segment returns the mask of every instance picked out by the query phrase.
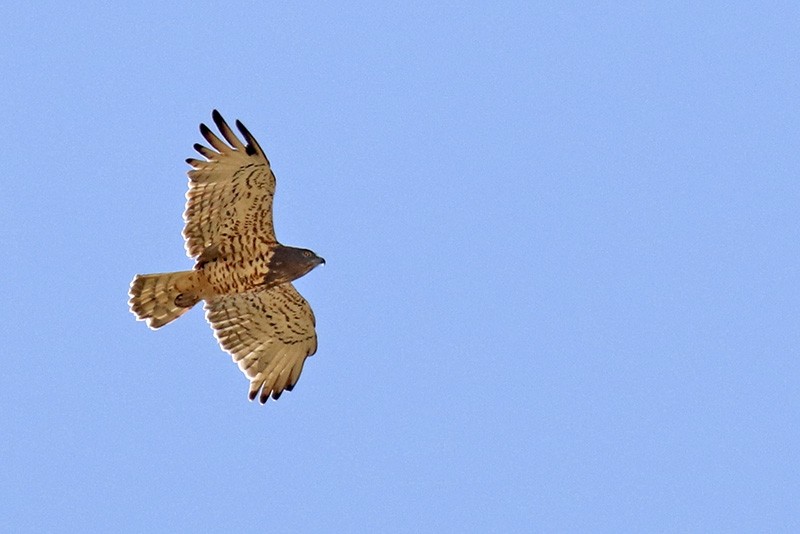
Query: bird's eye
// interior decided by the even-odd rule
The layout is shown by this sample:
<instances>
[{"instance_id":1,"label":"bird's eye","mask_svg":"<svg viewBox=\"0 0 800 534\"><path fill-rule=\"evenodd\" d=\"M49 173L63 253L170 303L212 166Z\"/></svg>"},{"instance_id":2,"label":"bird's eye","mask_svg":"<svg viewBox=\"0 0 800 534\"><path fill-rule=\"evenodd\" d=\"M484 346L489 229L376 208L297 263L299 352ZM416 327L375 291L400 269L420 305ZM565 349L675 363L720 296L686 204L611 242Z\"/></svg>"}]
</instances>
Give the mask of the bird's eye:
<instances>
[{"instance_id":1,"label":"bird's eye","mask_svg":"<svg viewBox=\"0 0 800 534\"><path fill-rule=\"evenodd\" d=\"M308 251L306 251L302 254L306 257L311 257L311 253Z\"/></svg>"}]
</instances>

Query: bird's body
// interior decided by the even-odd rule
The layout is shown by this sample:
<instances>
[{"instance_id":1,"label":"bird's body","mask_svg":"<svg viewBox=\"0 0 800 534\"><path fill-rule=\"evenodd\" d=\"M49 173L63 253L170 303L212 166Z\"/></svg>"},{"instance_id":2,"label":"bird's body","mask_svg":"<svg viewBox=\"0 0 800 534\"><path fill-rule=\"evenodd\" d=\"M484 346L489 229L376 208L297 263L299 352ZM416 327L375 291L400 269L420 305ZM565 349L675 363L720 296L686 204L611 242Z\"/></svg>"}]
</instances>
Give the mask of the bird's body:
<instances>
[{"instance_id":1,"label":"bird's body","mask_svg":"<svg viewBox=\"0 0 800 534\"><path fill-rule=\"evenodd\" d=\"M130 289L130 304L132 312L154 330L178 318L201 300L205 301L206 315L223 349L230 353L251 381L250 398L258 397L263 404L270 396L277 399L284 390L291 390L298 379L306 358L315 353L317 346L314 315L310 307L291 283L325 261L310 250L283 246L275 238L272 215L275 179L265 154L251 134L240 122L236 123L247 144L238 139L216 109L212 116L227 145L202 123L200 130L213 149L198 144L194 147L207 160L188 159L190 184L187 199L184 234L188 255L196 260L194 270L188 271L135 276Z\"/></svg>"},{"instance_id":2,"label":"bird's body","mask_svg":"<svg viewBox=\"0 0 800 534\"><path fill-rule=\"evenodd\" d=\"M209 290L218 295L223 294L247 291L256 289L263 285L269 272L269 260L274 251L270 248L261 257L234 259L226 259L220 258L213 261L205 262L198 268L203 274Z\"/></svg>"}]
</instances>

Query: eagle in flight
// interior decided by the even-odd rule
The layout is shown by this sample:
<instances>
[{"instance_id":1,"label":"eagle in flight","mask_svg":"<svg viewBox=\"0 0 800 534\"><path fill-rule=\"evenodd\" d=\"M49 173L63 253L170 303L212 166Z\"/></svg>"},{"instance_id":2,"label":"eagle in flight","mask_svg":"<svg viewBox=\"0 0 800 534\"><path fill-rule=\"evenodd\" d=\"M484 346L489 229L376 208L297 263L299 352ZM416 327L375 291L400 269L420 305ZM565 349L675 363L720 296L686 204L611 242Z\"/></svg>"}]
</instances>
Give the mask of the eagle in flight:
<instances>
[{"instance_id":1,"label":"eagle in flight","mask_svg":"<svg viewBox=\"0 0 800 534\"><path fill-rule=\"evenodd\" d=\"M192 270L135 276L129 290L131 312L153 329L157 329L180 317L201 300L205 301L206 316L222 348L229 353L250 381L249 398L265 403L269 398L278 399L284 390L292 390L300 375L306 358L316 353L317 341L314 315L308 303L291 283L326 261L310 250L285 246L278 242L274 234L272 207L276 181L265 153L252 135L240 121L235 122L244 142L233 132L217 110L211 116L225 142L202 123L199 130L211 148L195 143L194 148L204 159L186 159L190 166L184 232L186 253L197 262Z\"/></svg>"}]
</instances>

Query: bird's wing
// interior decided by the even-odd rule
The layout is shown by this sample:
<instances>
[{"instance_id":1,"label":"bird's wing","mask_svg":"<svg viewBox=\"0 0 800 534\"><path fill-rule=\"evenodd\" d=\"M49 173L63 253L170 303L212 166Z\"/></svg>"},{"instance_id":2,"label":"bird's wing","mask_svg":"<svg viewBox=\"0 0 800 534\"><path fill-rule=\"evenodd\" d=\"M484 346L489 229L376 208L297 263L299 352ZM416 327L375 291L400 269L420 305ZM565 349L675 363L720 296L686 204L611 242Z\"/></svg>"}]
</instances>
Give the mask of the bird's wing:
<instances>
[{"instance_id":1,"label":"bird's wing","mask_svg":"<svg viewBox=\"0 0 800 534\"><path fill-rule=\"evenodd\" d=\"M268 160L255 138L240 122L236 120L236 125L244 138L246 145L233 132L218 111L214 110L211 116L225 141L219 138L204 124L200 124L200 131L212 148L195 143L194 148L206 159L202 160L191 158L186 160L193 168L188 172L189 187L184 215L185 225L183 232L187 254L200 261L209 261L223 254L235 258L248 258L259 255L265 246L269 247L276 242L273 224L272 207L276 181Z\"/></svg>"},{"instance_id":2,"label":"bird's wing","mask_svg":"<svg viewBox=\"0 0 800 534\"><path fill-rule=\"evenodd\" d=\"M206 315L222 348L230 354L251 382L249 396L252 401L258 396L261 403L265 403L270 396L277 400L284 390L292 390L300 375L306 358L314 354L317 348L317 338L315 330L315 317L308 303L297 291L290 282L269 289L218 296L208 300L206 304Z\"/></svg>"}]
</instances>

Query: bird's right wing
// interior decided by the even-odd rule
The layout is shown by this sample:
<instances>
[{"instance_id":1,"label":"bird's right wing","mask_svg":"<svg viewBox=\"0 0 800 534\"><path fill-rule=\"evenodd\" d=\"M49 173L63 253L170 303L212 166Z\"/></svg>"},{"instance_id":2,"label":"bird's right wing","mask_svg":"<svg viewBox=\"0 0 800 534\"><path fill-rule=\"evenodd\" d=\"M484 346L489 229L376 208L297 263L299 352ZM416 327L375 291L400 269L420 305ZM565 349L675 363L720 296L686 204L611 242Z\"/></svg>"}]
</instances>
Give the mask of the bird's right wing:
<instances>
[{"instance_id":1,"label":"bird's right wing","mask_svg":"<svg viewBox=\"0 0 800 534\"><path fill-rule=\"evenodd\" d=\"M299 378L306 358L314 354L317 348L317 340L314 315L308 303L297 291L290 282L264 290L219 296L208 300L206 304L206 316L222 348L230 354L251 382L249 397L252 401L257 395L261 403L265 403L270 396L277 400L284 390L291 391Z\"/></svg>"}]
</instances>

